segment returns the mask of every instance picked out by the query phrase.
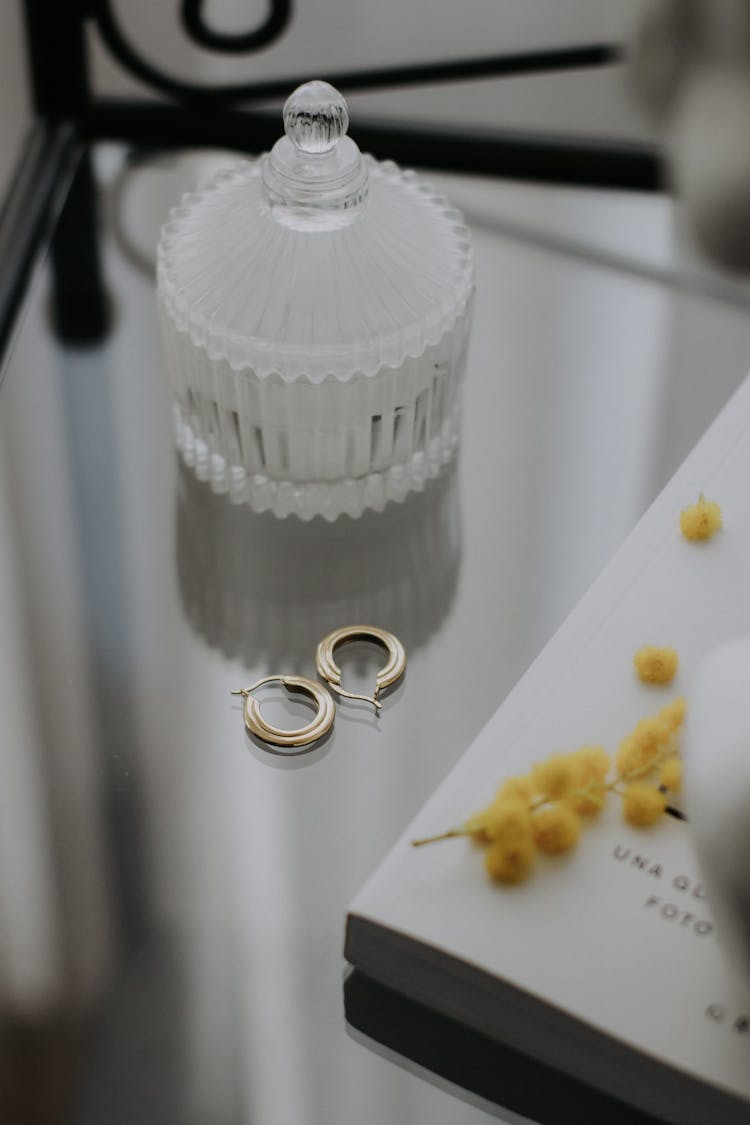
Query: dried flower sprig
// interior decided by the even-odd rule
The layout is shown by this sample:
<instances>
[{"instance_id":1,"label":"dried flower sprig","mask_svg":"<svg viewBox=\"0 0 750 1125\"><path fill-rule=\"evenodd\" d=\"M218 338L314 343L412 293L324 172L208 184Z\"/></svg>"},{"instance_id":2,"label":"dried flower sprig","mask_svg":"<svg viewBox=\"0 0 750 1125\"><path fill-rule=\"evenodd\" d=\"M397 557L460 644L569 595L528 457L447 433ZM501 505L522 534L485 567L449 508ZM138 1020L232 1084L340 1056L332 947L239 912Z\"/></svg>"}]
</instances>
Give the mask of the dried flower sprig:
<instances>
[{"instance_id":1,"label":"dried flower sprig","mask_svg":"<svg viewBox=\"0 0 750 1125\"><path fill-rule=\"evenodd\" d=\"M460 826L434 836L413 841L414 847L460 836L469 837L484 848L485 868L492 879L509 884L522 882L531 871L538 854L559 855L571 851L578 842L584 823L599 814L611 793L621 797L623 818L632 826L643 827L655 824L666 812L682 818L682 813L668 804L669 794L678 792L681 784L681 762L679 758L679 739L685 715L685 700L679 697L652 716L640 720L620 744L614 762L614 777L610 757L601 746L585 746L568 753L556 753L534 765L530 773L504 780L491 803Z\"/></svg>"}]
</instances>

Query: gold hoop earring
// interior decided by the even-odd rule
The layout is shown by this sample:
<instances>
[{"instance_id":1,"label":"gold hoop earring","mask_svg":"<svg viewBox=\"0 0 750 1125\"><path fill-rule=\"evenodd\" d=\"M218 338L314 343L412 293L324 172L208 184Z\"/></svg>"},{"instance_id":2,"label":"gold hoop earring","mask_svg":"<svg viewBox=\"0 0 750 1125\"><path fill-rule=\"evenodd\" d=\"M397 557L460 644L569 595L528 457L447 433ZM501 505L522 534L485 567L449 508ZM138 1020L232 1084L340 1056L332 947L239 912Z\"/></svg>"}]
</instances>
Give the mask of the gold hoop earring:
<instances>
[{"instance_id":1,"label":"gold hoop earring","mask_svg":"<svg viewBox=\"0 0 750 1125\"><path fill-rule=\"evenodd\" d=\"M316 656L316 666L319 674L333 691L343 697L371 702L378 711L382 705L378 699L380 692L393 684L404 674L406 667L406 656L403 644L391 633L373 626L349 626L334 630L321 640L317 647ZM334 659L334 650L339 644L360 639L372 641L386 648L389 660L376 676L376 686L372 697L348 692L341 687L342 674Z\"/></svg>"},{"instance_id":2,"label":"gold hoop earring","mask_svg":"<svg viewBox=\"0 0 750 1125\"><path fill-rule=\"evenodd\" d=\"M232 695L242 695L245 701L243 711L245 723L248 733L274 746L298 748L308 746L324 737L332 728L335 715L334 702L328 691L317 682L302 676L290 676L270 675L259 680L249 688L232 691ZM259 703L251 694L267 683L279 683L289 691L306 694L313 699L317 707L317 714L311 722L300 728L291 731L273 726L262 717Z\"/></svg>"}]
</instances>

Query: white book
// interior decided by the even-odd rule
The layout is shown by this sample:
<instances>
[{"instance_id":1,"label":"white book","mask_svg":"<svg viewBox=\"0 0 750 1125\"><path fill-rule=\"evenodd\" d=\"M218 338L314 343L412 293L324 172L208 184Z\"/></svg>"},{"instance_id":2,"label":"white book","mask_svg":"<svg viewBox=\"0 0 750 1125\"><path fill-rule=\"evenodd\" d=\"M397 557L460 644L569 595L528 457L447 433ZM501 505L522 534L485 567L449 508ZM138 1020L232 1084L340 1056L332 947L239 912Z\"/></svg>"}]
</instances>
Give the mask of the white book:
<instances>
[{"instance_id":1,"label":"white book","mask_svg":"<svg viewBox=\"0 0 750 1125\"><path fill-rule=\"evenodd\" d=\"M526 883L512 888L493 885L484 874L481 850L461 837L414 849L410 841L457 826L490 801L498 784L554 752L600 743L612 754L637 721L682 694L690 701L691 680L702 656L715 645L750 631L750 380L746 380L585 596L353 901L347 918L346 959L372 978L643 1110L682 1125L750 1121L750 1007L725 965L687 825L668 816L651 829L630 828L622 819L620 801L614 795L570 855L541 862ZM634 652L645 643L675 646L680 656L679 674L668 688L640 684L631 665ZM702 492L722 505L725 529L705 543L688 543L679 532L679 512Z\"/></svg>"}]
</instances>

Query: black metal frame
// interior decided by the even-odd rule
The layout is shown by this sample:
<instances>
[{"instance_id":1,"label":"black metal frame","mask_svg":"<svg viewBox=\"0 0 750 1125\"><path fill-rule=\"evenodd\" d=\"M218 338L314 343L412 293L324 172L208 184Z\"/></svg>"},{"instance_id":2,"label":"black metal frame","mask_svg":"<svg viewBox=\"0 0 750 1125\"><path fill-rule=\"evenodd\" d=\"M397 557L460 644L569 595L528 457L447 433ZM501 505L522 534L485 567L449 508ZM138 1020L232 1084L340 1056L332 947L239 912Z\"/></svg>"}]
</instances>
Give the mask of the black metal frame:
<instances>
[{"instance_id":1,"label":"black metal frame","mask_svg":"<svg viewBox=\"0 0 750 1125\"><path fill-rule=\"evenodd\" d=\"M56 319L63 338L81 341L100 339L107 326L107 306L101 283L96 232L96 201L87 148L95 141L116 140L156 148L210 145L249 152L263 151L278 137L278 115L249 107L260 101L283 96L311 75L286 76L275 80L204 86L166 74L129 40L111 0L24 0L30 84L37 123L22 159L15 183L0 215L0 250L4 250L5 275L0 282L0 356L8 341L35 253L49 228L59 196L56 186L67 181L76 146L80 162L54 233L53 252L56 281ZM359 120L356 139L368 152L414 166L536 181L621 189L660 190L663 183L661 157L655 147L550 136ZM606 44L327 74L327 78L344 92L608 66L622 60L619 48ZM238 35L214 31L203 18L203 0L180 0L180 20L184 34L201 49L242 55L270 45L285 31L292 17L292 0L268 0L267 14L259 26ZM165 100L112 99L95 94L89 83L87 39L91 29L124 69ZM39 186L25 191L25 183Z\"/></svg>"}]
</instances>

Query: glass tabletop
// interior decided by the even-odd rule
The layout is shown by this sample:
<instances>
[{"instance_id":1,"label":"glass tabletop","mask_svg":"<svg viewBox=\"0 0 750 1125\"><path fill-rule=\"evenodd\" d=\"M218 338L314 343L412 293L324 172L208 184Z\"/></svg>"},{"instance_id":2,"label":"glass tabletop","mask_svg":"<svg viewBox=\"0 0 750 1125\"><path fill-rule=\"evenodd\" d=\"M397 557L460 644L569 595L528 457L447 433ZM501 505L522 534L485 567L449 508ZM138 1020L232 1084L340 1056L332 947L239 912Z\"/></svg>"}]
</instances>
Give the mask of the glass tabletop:
<instances>
[{"instance_id":1,"label":"glass tabletop","mask_svg":"<svg viewBox=\"0 0 750 1125\"><path fill-rule=\"evenodd\" d=\"M160 353L152 271L156 235L169 205L228 156L210 153L141 158L112 145L95 152L105 276L114 319L107 341L89 348L62 346L49 326L49 267L38 270L0 388L0 706L5 721L0 756L0 1039L11 1120L122 1125L147 1121L202 1125L472 1124L519 1117L383 1050L346 1024L342 944L347 904L585 590L750 367L750 323L746 290L713 277L686 252L667 199L439 177L439 185L465 213L476 244L477 294L465 389L461 451L456 466L423 492L356 520L280 520L232 504L180 462L173 448L170 395ZM272 756L247 738L236 690L269 673L314 674L315 644L332 628L363 621L395 631L407 649L408 675L375 716L366 704L343 701L326 745L301 757ZM381 658L364 644L340 654L347 688L366 691ZM269 687L261 697L268 720L291 725L310 712Z\"/></svg>"}]
</instances>

